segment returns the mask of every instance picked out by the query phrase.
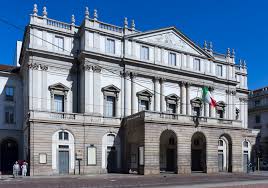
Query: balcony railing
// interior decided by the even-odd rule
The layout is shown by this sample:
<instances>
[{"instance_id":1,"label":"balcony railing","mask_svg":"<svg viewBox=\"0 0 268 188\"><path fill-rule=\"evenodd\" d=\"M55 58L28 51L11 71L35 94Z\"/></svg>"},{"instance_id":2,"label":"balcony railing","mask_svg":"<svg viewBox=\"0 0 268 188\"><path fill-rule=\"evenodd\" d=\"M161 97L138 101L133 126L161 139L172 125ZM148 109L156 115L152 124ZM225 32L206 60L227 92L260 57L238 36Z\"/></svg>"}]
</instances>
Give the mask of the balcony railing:
<instances>
[{"instance_id":1,"label":"balcony railing","mask_svg":"<svg viewBox=\"0 0 268 188\"><path fill-rule=\"evenodd\" d=\"M86 123L84 124L90 123L94 123L111 124L119 125L121 121L121 119L116 117L105 117L95 114L72 113L57 112L39 111L33 110L35 111L30 111L30 118L31 120L46 121L59 121L69 123L74 123L81 124Z\"/></svg>"},{"instance_id":2,"label":"balcony railing","mask_svg":"<svg viewBox=\"0 0 268 188\"><path fill-rule=\"evenodd\" d=\"M236 127L242 127L242 122L238 120L220 119L216 118L206 117L201 116L197 118L196 116L192 116L179 114L159 113L160 112L147 111L143 111L136 114L130 115L132 116L127 117L128 120L132 120L136 118L144 118L145 120L154 121L168 121L174 123L180 123L191 124L200 123L198 124L217 125L227 126Z\"/></svg>"}]
</instances>

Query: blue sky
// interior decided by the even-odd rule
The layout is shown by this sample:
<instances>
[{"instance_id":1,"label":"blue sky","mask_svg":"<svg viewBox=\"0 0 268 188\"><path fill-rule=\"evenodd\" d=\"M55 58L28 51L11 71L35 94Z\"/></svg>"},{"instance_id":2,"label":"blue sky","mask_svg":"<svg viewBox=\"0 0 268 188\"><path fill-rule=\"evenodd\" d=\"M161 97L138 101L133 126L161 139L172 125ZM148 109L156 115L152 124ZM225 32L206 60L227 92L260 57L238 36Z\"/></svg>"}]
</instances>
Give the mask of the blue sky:
<instances>
[{"instance_id":1,"label":"blue sky","mask_svg":"<svg viewBox=\"0 0 268 188\"><path fill-rule=\"evenodd\" d=\"M74 14L76 18L76 24L80 24L84 16L84 12L85 6L89 6L91 16L95 7L98 10L99 20L118 25L123 25L123 20L125 16L130 20L135 18L136 28L143 31L160 28L168 26L175 26L195 42L201 46L204 40L213 41L214 50L225 54L227 47L236 49L236 62L240 58L245 59L247 63L249 76L248 80L249 84L249 89L255 89L268 85L268 78L266 71L268 68L267 58L268 28L268 1L264 0L182 0L137 0L133 1L113 0L7 0L1 2L0 11L0 16L12 23L22 28L29 22L29 15L32 11L34 2L38 4L39 14L42 14L42 7L47 5L48 17L70 23L71 15ZM11 64L13 61L16 40L21 40L24 32L0 23L0 64Z\"/></svg>"}]
</instances>

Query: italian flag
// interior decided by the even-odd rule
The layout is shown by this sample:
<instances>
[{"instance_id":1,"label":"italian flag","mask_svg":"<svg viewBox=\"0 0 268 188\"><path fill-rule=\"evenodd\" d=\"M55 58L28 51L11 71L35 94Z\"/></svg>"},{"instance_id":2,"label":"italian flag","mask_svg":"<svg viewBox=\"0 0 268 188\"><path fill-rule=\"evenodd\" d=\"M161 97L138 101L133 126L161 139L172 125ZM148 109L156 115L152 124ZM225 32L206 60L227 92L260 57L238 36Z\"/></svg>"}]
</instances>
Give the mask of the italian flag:
<instances>
[{"instance_id":1,"label":"italian flag","mask_svg":"<svg viewBox=\"0 0 268 188\"><path fill-rule=\"evenodd\" d=\"M216 105L216 100L212 98L212 97L209 91L208 87L203 87L202 91L203 93L203 98L204 102L208 103L213 107L217 106Z\"/></svg>"}]
</instances>

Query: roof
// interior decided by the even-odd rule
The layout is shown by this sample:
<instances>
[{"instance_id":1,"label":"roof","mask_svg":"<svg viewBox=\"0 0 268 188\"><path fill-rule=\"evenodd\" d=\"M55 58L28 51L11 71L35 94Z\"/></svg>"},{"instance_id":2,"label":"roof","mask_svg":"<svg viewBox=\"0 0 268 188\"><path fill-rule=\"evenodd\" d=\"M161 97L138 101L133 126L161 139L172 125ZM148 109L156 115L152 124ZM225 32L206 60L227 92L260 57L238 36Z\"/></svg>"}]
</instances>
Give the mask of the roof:
<instances>
[{"instance_id":1,"label":"roof","mask_svg":"<svg viewBox=\"0 0 268 188\"><path fill-rule=\"evenodd\" d=\"M6 65L0 64L0 71L7 72L16 72L16 71L19 67L8 65Z\"/></svg>"}]
</instances>

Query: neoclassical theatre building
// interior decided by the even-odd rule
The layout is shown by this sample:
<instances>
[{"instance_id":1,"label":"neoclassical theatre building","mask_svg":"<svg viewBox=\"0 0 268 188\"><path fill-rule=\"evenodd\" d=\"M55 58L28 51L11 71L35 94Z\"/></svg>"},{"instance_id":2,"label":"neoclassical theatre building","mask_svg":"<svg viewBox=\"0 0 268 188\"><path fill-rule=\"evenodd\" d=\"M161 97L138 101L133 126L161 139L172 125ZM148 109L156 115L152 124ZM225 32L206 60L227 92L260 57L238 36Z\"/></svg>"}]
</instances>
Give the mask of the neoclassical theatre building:
<instances>
[{"instance_id":1,"label":"neoclassical theatre building","mask_svg":"<svg viewBox=\"0 0 268 188\"><path fill-rule=\"evenodd\" d=\"M121 172L119 173L157 174L164 172L184 173L199 172L211 173L222 172L243 172L251 157L251 151L258 131L248 128L247 99L248 95L247 80L247 68L244 62L240 65L236 64L234 51L229 49L223 54L214 52L211 42L201 48L175 27L171 27L143 32L136 30L134 20L129 23L125 17L123 28L99 21L96 9L90 14L86 7L84 19L79 27L75 22L75 16L71 17L71 23L65 23L48 18L46 6L40 12L35 4L29 23L25 30L19 61L20 66L5 74L1 72L1 101L6 105L1 105L1 128L11 129L4 135L1 134L1 157L14 156L11 151L17 150L17 158L29 161L30 175L78 174ZM208 87L217 104L215 108L202 101L202 87ZM9 167L2 160L1 167L3 171L7 171ZM19 129L10 130L15 126ZM6 80L16 80L11 83Z\"/></svg>"}]
</instances>

